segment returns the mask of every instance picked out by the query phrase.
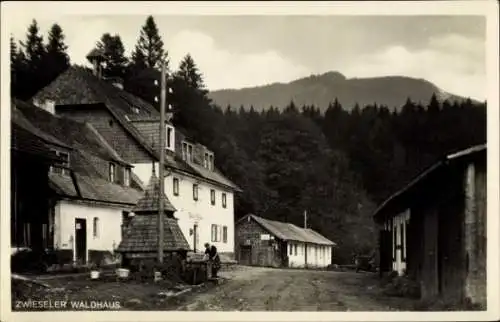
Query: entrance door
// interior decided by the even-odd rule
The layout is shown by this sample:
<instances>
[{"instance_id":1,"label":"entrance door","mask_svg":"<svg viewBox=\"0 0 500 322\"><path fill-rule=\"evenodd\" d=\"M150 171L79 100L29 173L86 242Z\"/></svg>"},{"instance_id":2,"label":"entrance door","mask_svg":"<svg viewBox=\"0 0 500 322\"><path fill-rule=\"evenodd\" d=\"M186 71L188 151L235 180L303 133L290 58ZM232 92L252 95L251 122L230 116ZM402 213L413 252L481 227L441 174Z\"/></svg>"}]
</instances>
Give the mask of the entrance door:
<instances>
[{"instance_id":1,"label":"entrance door","mask_svg":"<svg viewBox=\"0 0 500 322\"><path fill-rule=\"evenodd\" d=\"M75 250L76 252L75 256L77 263L82 264L86 264L87 256L87 238L86 219L76 218L75 221Z\"/></svg>"},{"instance_id":2,"label":"entrance door","mask_svg":"<svg viewBox=\"0 0 500 322\"><path fill-rule=\"evenodd\" d=\"M200 251L199 238L199 229L198 224L194 224L193 229L193 242L194 252L197 252L199 249Z\"/></svg>"},{"instance_id":3,"label":"entrance door","mask_svg":"<svg viewBox=\"0 0 500 322\"><path fill-rule=\"evenodd\" d=\"M252 265L251 255L252 249L250 245L241 245L240 248L240 264L243 265Z\"/></svg>"}]
</instances>

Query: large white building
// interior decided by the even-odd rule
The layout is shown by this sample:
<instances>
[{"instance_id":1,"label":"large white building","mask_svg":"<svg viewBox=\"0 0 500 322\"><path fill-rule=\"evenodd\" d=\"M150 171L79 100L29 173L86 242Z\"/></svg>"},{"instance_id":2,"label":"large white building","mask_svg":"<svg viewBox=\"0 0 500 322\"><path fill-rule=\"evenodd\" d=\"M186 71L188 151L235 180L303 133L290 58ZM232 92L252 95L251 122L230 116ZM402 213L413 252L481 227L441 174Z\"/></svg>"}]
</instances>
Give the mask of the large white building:
<instances>
[{"instance_id":1,"label":"large white building","mask_svg":"<svg viewBox=\"0 0 500 322\"><path fill-rule=\"evenodd\" d=\"M93 73L79 67L72 67L62 74L54 81L36 95L35 99L41 102L49 100L55 102L54 112L57 114L91 124L108 143L125 160L133 165L133 172L143 183L147 183L155 166L157 174L160 153L165 153L165 193L176 209L174 216L179 219L179 225L189 243L192 250L203 251L203 244L207 242L215 245L221 253L234 254L234 193L240 189L222 174L214 165L215 154L206 147L191 140L173 126L170 122L166 121L166 151L159 151L159 136L160 116L158 111L147 102L123 90L121 85L101 78L97 68Z\"/></svg>"}]
</instances>

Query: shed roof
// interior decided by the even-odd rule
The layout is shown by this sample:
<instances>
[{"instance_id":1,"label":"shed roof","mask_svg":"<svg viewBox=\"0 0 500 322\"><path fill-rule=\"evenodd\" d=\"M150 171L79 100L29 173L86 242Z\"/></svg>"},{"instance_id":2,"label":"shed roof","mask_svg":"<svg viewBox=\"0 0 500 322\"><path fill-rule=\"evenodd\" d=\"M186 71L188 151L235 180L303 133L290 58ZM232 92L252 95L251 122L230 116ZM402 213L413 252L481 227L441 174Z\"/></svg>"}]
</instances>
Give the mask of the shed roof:
<instances>
[{"instance_id":1,"label":"shed roof","mask_svg":"<svg viewBox=\"0 0 500 322\"><path fill-rule=\"evenodd\" d=\"M160 193L160 181L153 171L152 176L149 181L148 185L141 199L137 203L133 211L138 214L143 213L154 213L159 211ZM165 193L161 193L161 200L165 212L175 212L176 210L169 200Z\"/></svg>"},{"instance_id":2,"label":"shed roof","mask_svg":"<svg viewBox=\"0 0 500 322\"><path fill-rule=\"evenodd\" d=\"M467 160L467 158L476 156L482 153L486 153L487 148L487 144L481 144L447 155L422 172L401 189L396 192L382 203L375 211L373 216L375 221L380 221L384 214L389 208L405 202L404 200L415 191L425 184L426 180L433 177L438 173L451 164L453 164L460 161Z\"/></svg>"},{"instance_id":3,"label":"shed roof","mask_svg":"<svg viewBox=\"0 0 500 322\"><path fill-rule=\"evenodd\" d=\"M153 252L158 250L158 236L157 215L139 214L134 216L125 230L123 238L117 250L119 252ZM168 217L166 214L163 218L164 232L164 251L190 250L189 245L178 224L177 219Z\"/></svg>"},{"instance_id":4,"label":"shed roof","mask_svg":"<svg viewBox=\"0 0 500 322\"><path fill-rule=\"evenodd\" d=\"M82 199L94 201L98 201L117 204L123 204L128 205L131 207L135 205L141 196L142 192L132 188L119 185L100 178L92 177L76 173L74 174L75 180L70 176L56 173L49 173L49 183L51 188L58 194L65 197L73 199Z\"/></svg>"},{"instance_id":5,"label":"shed roof","mask_svg":"<svg viewBox=\"0 0 500 322\"><path fill-rule=\"evenodd\" d=\"M237 221L239 223L250 218L254 220L270 233L280 239L285 240L296 241L314 244L335 246L336 244L330 240L313 230L308 228L307 229L299 227L293 224L276 221L267 219L251 214L250 214Z\"/></svg>"}]
</instances>

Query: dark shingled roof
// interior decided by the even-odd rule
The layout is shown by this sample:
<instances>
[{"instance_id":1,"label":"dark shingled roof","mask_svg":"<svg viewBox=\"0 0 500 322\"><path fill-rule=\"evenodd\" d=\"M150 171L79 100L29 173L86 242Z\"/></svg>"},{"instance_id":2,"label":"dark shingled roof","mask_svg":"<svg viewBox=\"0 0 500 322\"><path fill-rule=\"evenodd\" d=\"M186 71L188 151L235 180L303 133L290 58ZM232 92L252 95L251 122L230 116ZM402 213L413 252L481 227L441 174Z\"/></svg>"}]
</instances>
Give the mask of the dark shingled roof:
<instances>
[{"instance_id":1,"label":"dark shingled roof","mask_svg":"<svg viewBox=\"0 0 500 322\"><path fill-rule=\"evenodd\" d=\"M11 147L12 151L20 152L32 156L37 157L41 157L47 160L58 160L58 158L45 144L41 139L27 130L20 126L14 122L12 122L11 129Z\"/></svg>"},{"instance_id":2,"label":"dark shingled roof","mask_svg":"<svg viewBox=\"0 0 500 322\"><path fill-rule=\"evenodd\" d=\"M47 144L65 147L70 150L70 170L74 175L73 177L67 174L49 173L49 185L55 193L64 198L90 200L118 204L125 204L129 207L134 206L143 193L136 189L113 183L103 178L95 168L95 158L129 165L121 159L111 147L105 142L89 127L85 124L64 118L58 117L37 107L18 100L12 100L13 139L17 137L19 133L26 136L22 131L28 132L39 140L46 144L45 148L50 150ZM50 153L55 156L52 150Z\"/></svg>"},{"instance_id":3,"label":"dark shingled roof","mask_svg":"<svg viewBox=\"0 0 500 322\"><path fill-rule=\"evenodd\" d=\"M160 188L160 181L158 177L154 173L150 179L147 187L141 199L137 203L133 211L138 214L157 213L159 210ZM163 192L160 200L163 202L164 212L175 212L176 210L167 197Z\"/></svg>"},{"instance_id":4,"label":"dark shingled roof","mask_svg":"<svg viewBox=\"0 0 500 322\"><path fill-rule=\"evenodd\" d=\"M293 224L276 221L267 219L251 214L249 214L238 221L237 223L243 222L249 218L254 220L270 233L280 239L287 241L286 240L303 242L320 245L326 245L335 246L336 244L320 234L313 230L308 228L307 229L299 227Z\"/></svg>"},{"instance_id":5,"label":"dark shingled roof","mask_svg":"<svg viewBox=\"0 0 500 322\"><path fill-rule=\"evenodd\" d=\"M130 222L124 232L124 236L117 250L119 252L155 252L158 248L158 236L157 219L159 218L155 215L135 215ZM180 228L175 218L170 218L165 214L163 218L164 228L164 251L190 250L189 245Z\"/></svg>"},{"instance_id":6,"label":"dark shingled roof","mask_svg":"<svg viewBox=\"0 0 500 322\"><path fill-rule=\"evenodd\" d=\"M119 164L128 165L104 140L93 128L86 124L69 119L56 116L40 108L27 103L16 100L12 104L12 111L13 119L27 127L31 127L33 131L44 137L50 143L78 150L84 150L90 152L102 159L119 163Z\"/></svg>"},{"instance_id":7,"label":"dark shingled roof","mask_svg":"<svg viewBox=\"0 0 500 322\"><path fill-rule=\"evenodd\" d=\"M50 187L59 195L70 198L105 202L119 204L125 204L131 207L135 205L137 201L141 196L142 192L132 188L119 185L97 177L91 177L77 173L73 174L75 175L76 183L70 176L56 173L49 173Z\"/></svg>"},{"instance_id":8,"label":"dark shingled roof","mask_svg":"<svg viewBox=\"0 0 500 322\"><path fill-rule=\"evenodd\" d=\"M157 224L158 216L157 217L160 196L159 179L153 172L143 197L138 202L133 211L135 215L125 230L123 239L118 248L118 252L152 252L157 250L158 240L158 228ZM162 193L162 201L164 205L165 212L163 219L164 229L164 251L190 250L189 245L179 226L176 218L171 218L166 212L175 212L175 208L173 207L164 193Z\"/></svg>"},{"instance_id":9,"label":"dark shingled roof","mask_svg":"<svg viewBox=\"0 0 500 322\"><path fill-rule=\"evenodd\" d=\"M48 99L56 101L56 109L75 109L82 105L95 105L102 104L136 141L155 159L159 160L160 154L132 123L135 121L159 118L159 112L150 104L138 97L115 87L109 82L98 78L83 68L76 66L72 66L46 87L36 94L34 98L41 101ZM242 190L218 171L208 172L189 164L176 155L166 152L166 167L176 169L225 187L239 191ZM135 113L137 108L139 113Z\"/></svg>"}]
</instances>

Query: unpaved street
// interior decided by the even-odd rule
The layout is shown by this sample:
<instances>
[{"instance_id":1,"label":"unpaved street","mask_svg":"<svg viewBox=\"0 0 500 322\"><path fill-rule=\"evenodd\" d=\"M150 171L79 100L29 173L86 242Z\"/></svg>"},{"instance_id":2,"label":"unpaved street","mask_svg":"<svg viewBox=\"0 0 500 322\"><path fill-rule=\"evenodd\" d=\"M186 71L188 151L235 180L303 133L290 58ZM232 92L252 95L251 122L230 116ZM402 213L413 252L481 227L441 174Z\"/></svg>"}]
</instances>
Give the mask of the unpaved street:
<instances>
[{"instance_id":1,"label":"unpaved street","mask_svg":"<svg viewBox=\"0 0 500 322\"><path fill-rule=\"evenodd\" d=\"M204 293L197 294L184 305L178 309L183 310L261 311L379 311L400 310L411 305L410 301L398 298L391 298L380 295L377 278L374 274L365 273L279 269L256 267L238 267L232 271L222 272L221 276L227 278L224 283Z\"/></svg>"}]
</instances>

